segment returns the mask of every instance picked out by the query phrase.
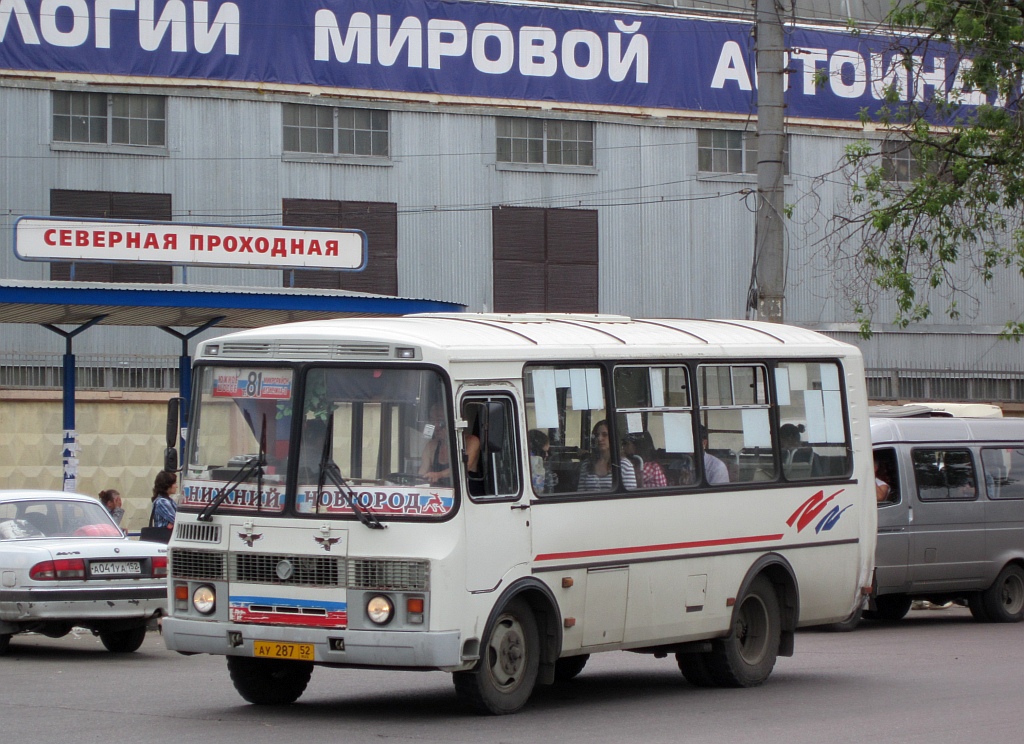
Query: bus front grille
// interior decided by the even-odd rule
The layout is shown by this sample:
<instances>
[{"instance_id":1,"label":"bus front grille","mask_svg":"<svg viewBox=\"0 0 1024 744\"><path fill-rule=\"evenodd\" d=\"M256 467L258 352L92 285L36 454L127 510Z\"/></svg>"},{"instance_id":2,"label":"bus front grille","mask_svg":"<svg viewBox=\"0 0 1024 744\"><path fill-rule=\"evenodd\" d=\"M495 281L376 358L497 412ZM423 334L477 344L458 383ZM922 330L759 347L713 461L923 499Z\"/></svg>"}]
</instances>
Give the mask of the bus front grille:
<instances>
[{"instance_id":1,"label":"bus front grille","mask_svg":"<svg viewBox=\"0 0 1024 744\"><path fill-rule=\"evenodd\" d=\"M342 586L344 575L344 559L332 557L261 554L241 553L243 554L231 554L231 577L233 581L260 584L313 586Z\"/></svg>"},{"instance_id":2,"label":"bus front grille","mask_svg":"<svg viewBox=\"0 0 1024 744\"><path fill-rule=\"evenodd\" d=\"M188 522L178 522L175 526L175 537L179 540L183 540L195 542L219 543L221 534L221 526L217 524L207 524Z\"/></svg>"},{"instance_id":3,"label":"bus front grille","mask_svg":"<svg viewBox=\"0 0 1024 744\"><path fill-rule=\"evenodd\" d=\"M424 561L377 559L349 559L347 585L352 589L390 590L397 591L427 591L429 587L429 563Z\"/></svg>"},{"instance_id":4,"label":"bus front grille","mask_svg":"<svg viewBox=\"0 0 1024 744\"><path fill-rule=\"evenodd\" d=\"M174 548L170 550L171 576L176 579L211 580L226 580L226 574L225 553Z\"/></svg>"}]
</instances>

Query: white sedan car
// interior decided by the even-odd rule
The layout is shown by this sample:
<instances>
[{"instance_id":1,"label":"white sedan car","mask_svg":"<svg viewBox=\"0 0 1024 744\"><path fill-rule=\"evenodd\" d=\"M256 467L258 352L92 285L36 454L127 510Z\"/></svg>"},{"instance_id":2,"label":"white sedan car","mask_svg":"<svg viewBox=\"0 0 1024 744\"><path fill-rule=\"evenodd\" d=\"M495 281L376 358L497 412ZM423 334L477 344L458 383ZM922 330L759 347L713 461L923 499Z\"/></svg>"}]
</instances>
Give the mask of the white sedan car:
<instances>
[{"instance_id":1,"label":"white sedan car","mask_svg":"<svg viewBox=\"0 0 1024 744\"><path fill-rule=\"evenodd\" d=\"M158 543L129 540L112 520L104 507L92 497L55 491L0 491L0 656L7 651L13 634L30 630L52 637L61 637L77 626L90 629L110 652L131 653L142 645L149 620L167 612L167 546Z\"/></svg>"}]
</instances>

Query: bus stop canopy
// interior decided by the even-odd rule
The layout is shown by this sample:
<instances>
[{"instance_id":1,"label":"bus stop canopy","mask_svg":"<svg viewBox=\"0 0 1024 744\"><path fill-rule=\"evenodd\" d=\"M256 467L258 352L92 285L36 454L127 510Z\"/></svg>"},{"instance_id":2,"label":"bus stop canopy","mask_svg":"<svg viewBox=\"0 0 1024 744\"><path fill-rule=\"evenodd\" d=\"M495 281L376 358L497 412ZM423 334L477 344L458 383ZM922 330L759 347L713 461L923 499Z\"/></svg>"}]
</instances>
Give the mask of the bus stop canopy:
<instances>
[{"instance_id":1,"label":"bus stop canopy","mask_svg":"<svg viewBox=\"0 0 1024 744\"><path fill-rule=\"evenodd\" d=\"M0 280L0 323L37 324L65 338L63 370L64 490L74 490L77 476L77 433L75 429L75 366L73 338L95 325L146 326L159 328L180 340L180 421L185 427L191 388L189 340L213 326L224 328L249 328L288 322L346 317L391 316L425 312L459 312L466 308L456 303L424 299L413 299L335 290L264 287L237 287L170 284L116 284L81 282Z\"/></svg>"},{"instance_id":2,"label":"bus stop canopy","mask_svg":"<svg viewBox=\"0 0 1024 744\"><path fill-rule=\"evenodd\" d=\"M434 300L404 298L334 290L255 287L235 287L168 284L115 284L80 282L36 282L16 280L0 280L0 323L13 323L80 326L86 324L198 328L215 324L225 328L250 328L285 322L343 317L390 316L424 312L458 312L465 308L460 304Z\"/></svg>"}]
</instances>

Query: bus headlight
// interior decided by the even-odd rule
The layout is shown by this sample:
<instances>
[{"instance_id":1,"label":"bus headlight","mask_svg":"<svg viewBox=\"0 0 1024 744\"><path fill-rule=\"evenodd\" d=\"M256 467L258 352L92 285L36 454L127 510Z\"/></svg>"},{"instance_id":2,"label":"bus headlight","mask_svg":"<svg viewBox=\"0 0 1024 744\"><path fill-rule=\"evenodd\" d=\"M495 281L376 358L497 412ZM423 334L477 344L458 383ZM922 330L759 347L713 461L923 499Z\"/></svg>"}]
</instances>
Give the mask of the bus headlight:
<instances>
[{"instance_id":1,"label":"bus headlight","mask_svg":"<svg viewBox=\"0 0 1024 744\"><path fill-rule=\"evenodd\" d=\"M206 615L210 614L214 611L216 603L215 592L212 586L206 585L201 585L194 590L192 597L192 603L194 608L200 613Z\"/></svg>"},{"instance_id":2,"label":"bus headlight","mask_svg":"<svg viewBox=\"0 0 1024 744\"><path fill-rule=\"evenodd\" d=\"M393 617L394 613L394 604L387 596L381 595L374 595L368 601L366 607L367 616L374 624L381 625L385 625L389 623Z\"/></svg>"}]
</instances>

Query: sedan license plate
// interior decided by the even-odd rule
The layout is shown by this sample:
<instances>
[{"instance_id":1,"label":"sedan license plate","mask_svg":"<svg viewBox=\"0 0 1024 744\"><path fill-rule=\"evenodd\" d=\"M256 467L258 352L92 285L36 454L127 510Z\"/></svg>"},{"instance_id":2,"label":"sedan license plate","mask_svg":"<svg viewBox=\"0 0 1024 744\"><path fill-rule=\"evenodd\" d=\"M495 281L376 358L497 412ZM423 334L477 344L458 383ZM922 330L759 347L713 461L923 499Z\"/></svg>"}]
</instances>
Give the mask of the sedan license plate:
<instances>
[{"instance_id":1,"label":"sedan license plate","mask_svg":"<svg viewBox=\"0 0 1024 744\"><path fill-rule=\"evenodd\" d=\"M110 576L137 575L142 573L141 564L139 561L105 561L99 562L95 561L90 563L90 574L93 576Z\"/></svg>"},{"instance_id":2,"label":"sedan license plate","mask_svg":"<svg viewBox=\"0 0 1024 744\"><path fill-rule=\"evenodd\" d=\"M309 661L314 661L314 645L306 644L282 642L272 642L255 640L253 646L253 652L255 657L263 657Z\"/></svg>"}]
</instances>

